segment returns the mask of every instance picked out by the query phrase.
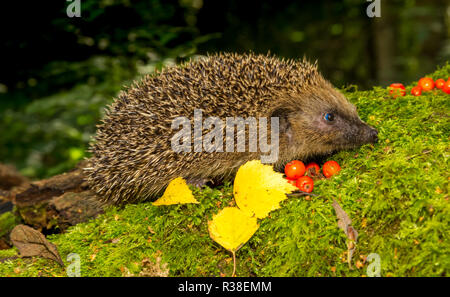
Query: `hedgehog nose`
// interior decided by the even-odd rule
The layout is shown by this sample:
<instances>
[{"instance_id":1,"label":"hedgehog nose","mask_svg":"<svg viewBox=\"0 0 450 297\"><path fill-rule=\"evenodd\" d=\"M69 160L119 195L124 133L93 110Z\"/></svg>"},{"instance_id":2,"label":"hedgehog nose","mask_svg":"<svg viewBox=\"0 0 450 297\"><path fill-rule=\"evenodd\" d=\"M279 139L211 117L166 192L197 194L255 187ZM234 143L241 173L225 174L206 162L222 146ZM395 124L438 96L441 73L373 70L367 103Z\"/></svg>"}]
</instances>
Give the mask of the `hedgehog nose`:
<instances>
[{"instance_id":1,"label":"hedgehog nose","mask_svg":"<svg viewBox=\"0 0 450 297\"><path fill-rule=\"evenodd\" d=\"M370 132L370 138L372 142L373 143L377 143L378 141L378 131L376 129L372 129Z\"/></svg>"}]
</instances>

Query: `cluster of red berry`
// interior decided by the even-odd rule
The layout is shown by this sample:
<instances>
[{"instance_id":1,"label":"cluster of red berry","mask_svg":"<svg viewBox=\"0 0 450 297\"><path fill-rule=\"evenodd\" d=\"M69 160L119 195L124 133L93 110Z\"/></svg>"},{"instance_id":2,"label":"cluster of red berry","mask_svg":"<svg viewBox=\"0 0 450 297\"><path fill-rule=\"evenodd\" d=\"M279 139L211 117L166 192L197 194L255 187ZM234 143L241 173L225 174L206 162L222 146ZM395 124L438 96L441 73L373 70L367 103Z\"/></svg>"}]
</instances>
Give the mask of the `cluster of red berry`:
<instances>
[{"instance_id":1,"label":"cluster of red berry","mask_svg":"<svg viewBox=\"0 0 450 297\"><path fill-rule=\"evenodd\" d=\"M430 91L436 88L441 89L444 93L450 94L450 78L447 79L447 81L441 78L434 81L432 78L426 77L419 79L418 85L413 87L411 90L411 94L415 96L420 96L422 93L422 91ZM399 96L405 96L406 92L404 85L400 83L392 83L389 87L390 94L395 98Z\"/></svg>"},{"instance_id":2,"label":"cluster of red berry","mask_svg":"<svg viewBox=\"0 0 450 297\"><path fill-rule=\"evenodd\" d=\"M311 176L316 176L320 173L320 168L318 164L313 162L310 163L305 166L303 162L297 160L293 160L285 165L284 171L287 179L289 183L298 187L302 191L310 193L313 190L314 184L313 180ZM338 173L341 169L339 164L335 161L326 161L322 167L323 175L328 178ZM309 174L310 176L304 174L306 173Z\"/></svg>"}]
</instances>

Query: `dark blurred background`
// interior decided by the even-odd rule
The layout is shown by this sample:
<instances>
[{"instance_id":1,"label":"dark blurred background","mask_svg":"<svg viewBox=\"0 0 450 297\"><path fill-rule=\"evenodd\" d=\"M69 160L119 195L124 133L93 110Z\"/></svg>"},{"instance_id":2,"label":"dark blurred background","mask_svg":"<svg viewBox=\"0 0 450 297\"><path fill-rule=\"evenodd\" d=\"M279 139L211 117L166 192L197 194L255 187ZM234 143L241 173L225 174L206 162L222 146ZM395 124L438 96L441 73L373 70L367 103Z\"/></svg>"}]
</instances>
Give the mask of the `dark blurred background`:
<instances>
[{"instance_id":1,"label":"dark blurred background","mask_svg":"<svg viewBox=\"0 0 450 297\"><path fill-rule=\"evenodd\" d=\"M0 4L1 53L0 58L0 162L14 164L24 174L32 178L40 178L56 174L69 169L86 156L86 148L105 107L121 89L137 78L158 68L176 64L193 56L220 51L270 53L289 58L300 58L304 56L311 60L318 60L319 68L328 79L338 87L356 85L358 89L368 89L376 85L385 86L393 82L409 83L434 70L448 61L450 56L450 3L444 0L381 0L381 18L369 18L365 10L370 3L364 0L282 1L260 0L256 1L170 0L81 0L81 17L68 18L65 10L72 2L59 0L55 1L11 1Z\"/></svg>"}]
</instances>

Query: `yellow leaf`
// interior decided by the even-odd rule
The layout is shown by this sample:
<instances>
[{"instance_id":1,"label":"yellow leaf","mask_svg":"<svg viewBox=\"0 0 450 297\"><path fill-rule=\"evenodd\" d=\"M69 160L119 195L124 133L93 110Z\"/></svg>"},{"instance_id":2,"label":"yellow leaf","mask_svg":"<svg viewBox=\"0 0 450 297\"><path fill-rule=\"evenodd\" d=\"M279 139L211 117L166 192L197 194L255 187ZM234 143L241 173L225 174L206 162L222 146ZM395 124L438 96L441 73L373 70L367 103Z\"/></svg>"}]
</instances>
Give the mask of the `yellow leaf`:
<instances>
[{"instance_id":1,"label":"yellow leaf","mask_svg":"<svg viewBox=\"0 0 450 297\"><path fill-rule=\"evenodd\" d=\"M241 210L236 207L226 207L219 212L218 214L214 215L212 220L208 222L208 228L211 238L214 240L226 249L234 253L244 244L248 241L258 228L257 219L254 217L250 217Z\"/></svg>"},{"instance_id":2,"label":"yellow leaf","mask_svg":"<svg viewBox=\"0 0 450 297\"><path fill-rule=\"evenodd\" d=\"M170 182L164 193L162 197L161 197L152 204L156 206L165 205L179 204L192 203L199 203L194 197L186 182L182 177L178 177Z\"/></svg>"},{"instance_id":3,"label":"yellow leaf","mask_svg":"<svg viewBox=\"0 0 450 297\"><path fill-rule=\"evenodd\" d=\"M240 167L236 175L234 183L234 195L237 206L251 216L254 215L258 218L263 218L267 216L270 211L280 208L279 202L287 199L286 194L298 190L295 186L287 182L283 175L274 171L271 165L264 165L258 160L254 160L248 162Z\"/></svg>"}]
</instances>

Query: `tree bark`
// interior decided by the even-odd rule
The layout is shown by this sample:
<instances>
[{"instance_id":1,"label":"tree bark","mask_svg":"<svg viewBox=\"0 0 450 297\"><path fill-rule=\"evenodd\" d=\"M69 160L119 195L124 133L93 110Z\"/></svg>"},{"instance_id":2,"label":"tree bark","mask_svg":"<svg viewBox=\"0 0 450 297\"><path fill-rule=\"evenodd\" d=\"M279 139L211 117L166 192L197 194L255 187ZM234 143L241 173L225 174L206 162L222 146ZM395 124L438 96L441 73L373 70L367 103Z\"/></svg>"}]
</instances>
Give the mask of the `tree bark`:
<instances>
[{"instance_id":1,"label":"tree bark","mask_svg":"<svg viewBox=\"0 0 450 297\"><path fill-rule=\"evenodd\" d=\"M376 64L376 73L378 84L387 85L396 80L396 71L394 63L395 51L395 29L390 6L388 1L383 1L381 7L381 17L374 17L372 27L374 39Z\"/></svg>"}]
</instances>

